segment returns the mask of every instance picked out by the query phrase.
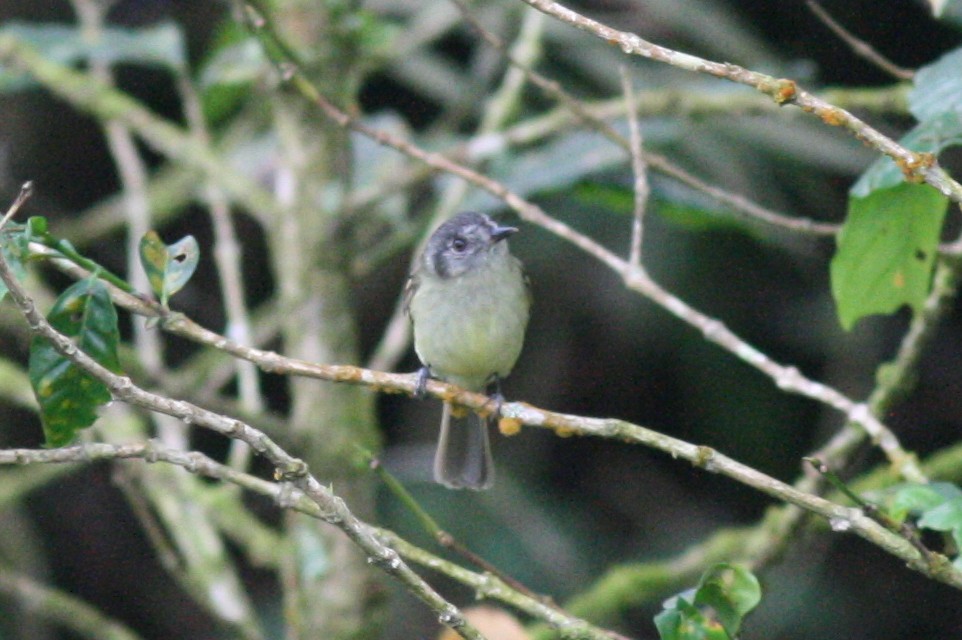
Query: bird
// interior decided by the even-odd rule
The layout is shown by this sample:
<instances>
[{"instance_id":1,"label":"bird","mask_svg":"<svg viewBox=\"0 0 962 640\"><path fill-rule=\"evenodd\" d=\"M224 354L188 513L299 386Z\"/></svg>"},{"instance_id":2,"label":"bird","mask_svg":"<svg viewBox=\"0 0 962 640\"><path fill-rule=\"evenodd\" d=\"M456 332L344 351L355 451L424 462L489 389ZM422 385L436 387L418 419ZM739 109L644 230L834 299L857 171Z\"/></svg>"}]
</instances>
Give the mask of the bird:
<instances>
[{"instance_id":1,"label":"bird","mask_svg":"<svg viewBox=\"0 0 962 640\"><path fill-rule=\"evenodd\" d=\"M422 397L428 377L445 381L470 391L485 392L492 385L495 389L494 400L501 406L500 382L511 372L522 350L531 304L528 282L520 261L510 253L507 239L519 231L516 227L501 225L487 215L475 212L463 212L444 222L433 232L415 263L405 289L405 308L413 325L414 349L423 366L419 371L417 391ZM481 490L489 488L495 481L487 419L445 402L433 469L434 480L449 488Z\"/></svg>"}]
</instances>

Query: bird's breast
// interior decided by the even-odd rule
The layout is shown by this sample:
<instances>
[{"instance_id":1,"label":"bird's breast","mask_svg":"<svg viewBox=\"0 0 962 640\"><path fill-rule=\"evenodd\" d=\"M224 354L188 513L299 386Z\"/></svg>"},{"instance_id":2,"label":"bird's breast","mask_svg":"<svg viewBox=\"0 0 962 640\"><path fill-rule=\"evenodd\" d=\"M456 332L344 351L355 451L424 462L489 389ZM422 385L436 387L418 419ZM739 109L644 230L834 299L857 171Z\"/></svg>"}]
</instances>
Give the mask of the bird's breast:
<instances>
[{"instance_id":1,"label":"bird's breast","mask_svg":"<svg viewBox=\"0 0 962 640\"><path fill-rule=\"evenodd\" d=\"M420 359L429 366L434 375L467 388L480 389L494 373L503 378L509 374L521 351L528 315L528 300L522 273L516 263L509 263L505 269L487 269L453 278L422 283L411 302L411 311L414 318L415 344Z\"/></svg>"}]
</instances>

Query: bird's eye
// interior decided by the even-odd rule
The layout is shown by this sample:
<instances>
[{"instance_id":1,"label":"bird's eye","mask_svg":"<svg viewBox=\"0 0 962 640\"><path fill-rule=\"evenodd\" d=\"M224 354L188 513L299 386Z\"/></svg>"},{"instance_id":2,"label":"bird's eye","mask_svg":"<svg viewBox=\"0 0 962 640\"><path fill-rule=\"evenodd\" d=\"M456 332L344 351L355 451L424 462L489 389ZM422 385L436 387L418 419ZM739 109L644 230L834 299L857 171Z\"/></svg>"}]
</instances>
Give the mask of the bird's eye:
<instances>
[{"instance_id":1,"label":"bird's eye","mask_svg":"<svg viewBox=\"0 0 962 640\"><path fill-rule=\"evenodd\" d=\"M463 253L467 249L468 243L466 239L462 237L458 236L452 240L450 245L452 250L456 253Z\"/></svg>"}]
</instances>

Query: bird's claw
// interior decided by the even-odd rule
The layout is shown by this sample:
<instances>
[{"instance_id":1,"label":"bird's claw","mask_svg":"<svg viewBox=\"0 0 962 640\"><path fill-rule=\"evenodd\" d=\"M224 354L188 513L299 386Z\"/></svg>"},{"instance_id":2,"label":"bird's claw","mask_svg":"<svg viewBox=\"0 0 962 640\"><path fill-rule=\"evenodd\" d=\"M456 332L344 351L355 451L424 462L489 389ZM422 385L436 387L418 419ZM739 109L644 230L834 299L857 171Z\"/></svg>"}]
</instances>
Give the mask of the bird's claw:
<instances>
[{"instance_id":1,"label":"bird's claw","mask_svg":"<svg viewBox=\"0 0 962 640\"><path fill-rule=\"evenodd\" d=\"M425 366L418 369L413 396L414 398L420 400L426 396L426 389L427 381L431 376L429 368Z\"/></svg>"}]
</instances>

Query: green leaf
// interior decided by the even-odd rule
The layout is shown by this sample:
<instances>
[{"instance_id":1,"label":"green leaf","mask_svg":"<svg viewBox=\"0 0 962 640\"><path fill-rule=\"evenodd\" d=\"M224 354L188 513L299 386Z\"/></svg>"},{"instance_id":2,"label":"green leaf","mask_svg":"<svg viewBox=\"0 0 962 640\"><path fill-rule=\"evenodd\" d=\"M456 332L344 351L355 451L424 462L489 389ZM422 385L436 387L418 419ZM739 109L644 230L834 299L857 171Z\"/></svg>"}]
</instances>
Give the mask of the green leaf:
<instances>
[{"instance_id":1,"label":"green leaf","mask_svg":"<svg viewBox=\"0 0 962 640\"><path fill-rule=\"evenodd\" d=\"M26 224L29 236L38 238L46 236L48 233L48 222L46 218L42 216L33 216L28 219Z\"/></svg>"},{"instance_id":2,"label":"green leaf","mask_svg":"<svg viewBox=\"0 0 962 640\"><path fill-rule=\"evenodd\" d=\"M652 197L650 203L650 210L670 222L688 230L696 232L732 229L753 232L753 228L727 208L701 193L672 180L661 179L657 176L651 176ZM572 192L573 196L588 207L605 209L617 214L630 215L634 207L635 192L629 187L593 181L586 181L577 185Z\"/></svg>"},{"instance_id":3,"label":"green leaf","mask_svg":"<svg viewBox=\"0 0 962 640\"><path fill-rule=\"evenodd\" d=\"M236 106L236 101L248 93L248 87L272 69L271 64L258 40L250 36L246 29L236 21L227 21L219 26L198 75L198 80L206 116L214 116L214 120Z\"/></svg>"},{"instance_id":4,"label":"green leaf","mask_svg":"<svg viewBox=\"0 0 962 640\"><path fill-rule=\"evenodd\" d=\"M962 49L955 49L935 62L920 69L915 75L913 87L908 96L909 109L920 123L900 140L901 145L914 151L936 154L949 147L962 145L962 114L958 108L962 101L962 53ZM903 171L887 156L875 161L851 189L851 196L866 197L874 190L894 186L904 180Z\"/></svg>"},{"instance_id":5,"label":"green leaf","mask_svg":"<svg viewBox=\"0 0 962 640\"><path fill-rule=\"evenodd\" d=\"M954 111L948 111L936 117L918 124L899 141L901 145L914 151L932 153L936 155L946 148L962 145L962 114ZM864 197L877 190L895 186L904 182L904 173L891 158L883 157L875 161L862 175L849 191L851 196Z\"/></svg>"},{"instance_id":6,"label":"green leaf","mask_svg":"<svg viewBox=\"0 0 962 640\"><path fill-rule=\"evenodd\" d=\"M222 47L215 52L205 64L200 75L200 87L205 90L211 87L222 84L248 84L263 76L265 70L270 68L269 62L264 54L263 50L254 38L245 38L233 43Z\"/></svg>"},{"instance_id":7,"label":"green leaf","mask_svg":"<svg viewBox=\"0 0 962 640\"><path fill-rule=\"evenodd\" d=\"M919 514L924 513L945 503L947 499L954 497L962 497L962 493L953 485L946 483L935 483L931 484L905 484L899 485L892 498L890 505L887 510L890 516L901 522L908 514ZM954 495L950 495L948 491L954 490ZM946 490L940 490L940 487L946 487Z\"/></svg>"},{"instance_id":8,"label":"green leaf","mask_svg":"<svg viewBox=\"0 0 962 640\"><path fill-rule=\"evenodd\" d=\"M934 62L918 69L913 79L913 87L908 96L910 112L921 122L937 118L945 113L957 110L962 103L962 48L958 48L940 57Z\"/></svg>"},{"instance_id":9,"label":"green leaf","mask_svg":"<svg viewBox=\"0 0 962 640\"><path fill-rule=\"evenodd\" d=\"M28 371L31 384L38 402L47 446L56 447L68 444L74 439L78 431L91 425L96 419L96 409L111 400L111 395L107 388L54 349L52 344L37 336L31 342ZM48 316L48 320L55 329L73 340L77 347L107 369L120 372L117 350L119 335L116 312L106 286L96 278L92 277L74 284L59 297Z\"/></svg>"},{"instance_id":10,"label":"green leaf","mask_svg":"<svg viewBox=\"0 0 962 640\"><path fill-rule=\"evenodd\" d=\"M199 246L194 236L187 236L170 245L165 245L156 232L150 231L140 240L140 253L141 263L146 273L153 292L159 298L162 305L166 307L169 299L187 283L197 267L199 260Z\"/></svg>"},{"instance_id":11,"label":"green leaf","mask_svg":"<svg viewBox=\"0 0 962 640\"><path fill-rule=\"evenodd\" d=\"M962 0L929 0L929 4L933 6L934 15L941 20L958 27L962 27Z\"/></svg>"},{"instance_id":12,"label":"green leaf","mask_svg":"<svg viewBox=\"0 0 962 640\"><path fill-rule=\"evenodd\" d=\"M955 544L956 553L962 546L962 489L950 483L941 482L926 484L904 483L867 493L865 497L882 505L887 515L899 522L903 522L907 516L911 515L916 518L916 525L921 528L950 533ZM962 556L957 555L952 563L962 571Z\"/></svg>"},{"instance_id":13,"label":"green leaf","mask_svg":"<svg viewBox=\"0 0 962 640\"><path fill-rule=\"evenodd\" d=\"M744 617L757 606L761 598L761 591L758 581L750 571L737 565L721 563L708 569L703 575L696 589L684 592L665 601L661 612L654 619L661 640L729 640L736 637Z\"/></svg>"},{"instance_id":14,"label":"green leaf","mask_svg":"<svg viewBox=\"0 0 962 640\"><path fill-rule=\"evenodd\" d=\"M962 497L956 497L941 504L925 512L918 520L919 527L940 531L950 532L957 548L962 548Z\"/></svg>"},{"instance_id":15,"label":"green leaf","mask_svg":"<svg viewBox=\"0 0 962 640\"><path fill-rule=\"evenodd\" d=\"M905 303L917 311L922 307L930 289L931 276L947 202L947 198L929 186L904 183L892 188L876 191L863 198L850 197L848 217L838 237L838 249L831 263L831 283L841 325L848 331L861 318L868 315L892 313Z\"/></svg>"},{"instance_id":16,"label":"green leaf","mask_svg":"<svg viewBox=\"0 0 962 640\"><path fill-rule=\"evenodd\" d=\"M722 625L692 604L692 600L695 596L694 590L690 590L684 593L669 599L663 604L664 610L655 616L654 621L661 640L731 640Z\"/></svg>"},{"instance_id":17,"label":"green leaf","mask_svg":"<svg viewBox=\"0 0 962 640\"><path fill-rule=\"evenodd\" d=\"M761 590L757 578L744 567L726 563L721 563L710 568L703 576L695 595L695 604L711 608L727 632L732 637L737 637L743 617L757 606L761 598Z\"/></svg>"},{"instance_id":18,"label":"green leaf","mask_svg":"<svg viewBox=\"0 0 962 640\"><path fill-rule=\"evenodd\" d=\"M25 233L21 227L14 231L10 227L0 234L0 252L11 271L18 281L22 281L26 277L26 273L23 263L27 256L26 247L24 241ZM8 288L4 282L0 279L0 301L4 298L8 292Z\"/></svg>"},{"instance_id":19,"label":"green leaf","mask_svg":"<svg viewBox=\"0 0 962 640\"><path fill-rule=\"evenodd\" d=\"M955 529L962 529L962 498L958 497L950 500L944 501L937 506L926 511L918 520L918 525L921 527L939 531L949 531Z\"/></svg>"},{"instance_id":20,"label":"green leaf","mask_svg":"<svg viewBox=\"0 0 962 640\"><path fill-rule=\"evenodd\" d=\"M186 64L186 46L181 28L174 23L161 23L154 26L138 28L106 27L102 30L101 37L93 42L83 37L78 27L60 24L36 24L10 21L0 31L0 35L10 34L38 50L44 57L62 64L72 64L93 60L100 60L111 64L126 63L161 66L173 70L183 69ZM32 81L26 76L12 71L0 69L0 92L21 90L33 86Z\"/></svg>"}]
</instances>

